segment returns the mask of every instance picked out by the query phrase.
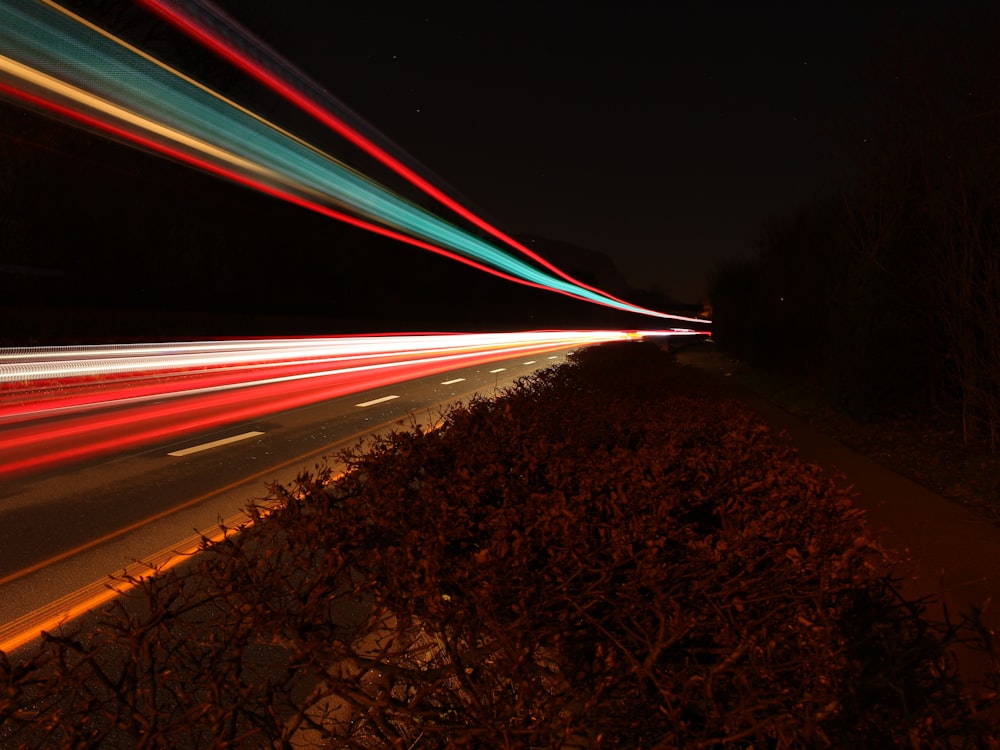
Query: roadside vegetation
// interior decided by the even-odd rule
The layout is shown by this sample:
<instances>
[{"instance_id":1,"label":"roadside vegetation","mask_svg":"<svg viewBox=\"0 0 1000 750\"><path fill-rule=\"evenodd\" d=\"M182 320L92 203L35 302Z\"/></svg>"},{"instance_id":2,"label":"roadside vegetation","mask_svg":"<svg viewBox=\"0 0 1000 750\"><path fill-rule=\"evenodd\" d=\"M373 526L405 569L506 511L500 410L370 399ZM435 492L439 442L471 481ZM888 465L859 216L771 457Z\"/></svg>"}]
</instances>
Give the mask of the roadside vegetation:
<instances>
[{"instance_id":1,"label":"roadside vegetation","mask_svg":"<svg viewBox=\"0 0 1000 750\"><path fill-rule=\"evenodd\" d=\"M497 395L452 408L432 427L416 424L343 453L344 474L321 465L289 487L272 487L269 511L251 504L248 525L205 547L188 565L142 581L88 629L47 635L39 649L0 661L0 746L7 748L499 747L520 748L998 748L995 692L962 682L953 653L956 646L989 648L973 612L954 622L929 621L922 602L903 599L893 577L893 560L876 544L846 492L779 442L747 409L653 344L632 342L584 349L567 364L539 372Z\"/></svg>"},{"instance_id":2,"label":"roadside vegetation","mask_svg":"<svg viewBox=\"0 0 1000 750\"><path fill-rule=\"evenodd\" d=\"M712 283L713 336L728 353L809 398L797 404L852 445L957 501L978 507L1000 519L1000 120L995 103L1000 95L1000 70L994 48L1000 22L994 9L982 6L963 16L965 25L953 35L936 28L879 49L871 67L871 103L856 112L857 122L845 123L841 161L845 175L830 193L768 222L757 237L755 258L729 264L718 271Z\"/></svg>"},{"instance_id":3,"label":"roadside vegetation","mask_svg":"<svg viewBox=\"0 0 1000 750\"><path fill-rule=\"evenodd\" d=\"M918 419L921 428L945 433L978 459L1000 452L1000 119L995 103L1000 92L1000 66L994 51L1000 16L983 6L963 17L965 26L951 35L937 28L897 39L871 66L871 103L856 113L857 121L844 124L842 159L846 171L835 192L770 220L758 234L755 259L731 263L718 271L711 286L715 336L733 355L822 389L836 408L866 422L894 419Z\"/></svg>"}]
</instances>

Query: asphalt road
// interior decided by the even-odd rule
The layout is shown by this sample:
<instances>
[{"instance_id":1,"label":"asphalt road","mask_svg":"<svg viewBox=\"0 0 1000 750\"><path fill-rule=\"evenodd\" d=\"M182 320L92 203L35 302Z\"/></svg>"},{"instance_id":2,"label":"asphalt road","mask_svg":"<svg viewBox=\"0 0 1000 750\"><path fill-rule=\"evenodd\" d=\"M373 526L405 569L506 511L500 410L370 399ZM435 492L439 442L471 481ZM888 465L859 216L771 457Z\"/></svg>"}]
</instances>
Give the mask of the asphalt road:
<instances>
[{"instance_id":1,"label":"asphalt road","mask_svg":"<svg viewBox=\"0 0 1000 750\"><path fill-rule=\"evenodd\" d=\"M333 399L170 441L7 481L0 488L0 650L12 650L41 629L46 629L109 598L109 576L123 572L143 574L196 548L202 535L218 535L220 519L230 526L241 521L248 500L264 498L271 483L285 484L368 435L411 424L434 425L446 404L468 399L475 393L487 395L536 370L563 361L571 349L558 349L541 354L521 355Z\"/></svg>"}]
</instances>

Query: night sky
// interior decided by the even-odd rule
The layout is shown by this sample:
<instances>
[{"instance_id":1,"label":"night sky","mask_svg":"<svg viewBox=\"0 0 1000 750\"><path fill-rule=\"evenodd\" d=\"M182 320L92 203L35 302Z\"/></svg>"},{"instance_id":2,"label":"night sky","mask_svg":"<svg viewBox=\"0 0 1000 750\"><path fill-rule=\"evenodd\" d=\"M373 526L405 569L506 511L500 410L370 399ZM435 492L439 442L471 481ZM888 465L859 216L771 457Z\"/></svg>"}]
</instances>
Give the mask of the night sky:
<instances>
[{"instance_id":1,"label":"night sky","mask_svg":"<svg viewBox=\"0 0 1000 750\"><path fill-rule=\"evenodd\" d=\"M752 255L755 235L764 220L834 188L844 171L840 156L846 134L862 126L866 72L880 49L923 18L947 18L928 3L877 4L636 2L589 4L562 2L469 4L464 12L444 12L429 4L328 4L305 0L252 4L231 0L222 6L440 177L464 200L506 231L538 235L602 251L613 257L626 279L637 288L657 287L678 302L700 301L708 274L723 260Z\"/></svg>"},{"instance_id":2,"label":"night sky","mask_svg":"<svg viewBox=\"0 0 1000 750\"><path fill-rule=\"evenodd\" d=\"M926 30L958 29L982 3L908 2L885 3L541 2L474 3L459 12L430 3L334 3L311 0L218 0L221 7L419 163L453 196L510 235L538 237L596 251L612 259L632 290L661 292L633 302L698 304L704 301L708 278L722 263L755 255L755 240L765 221L834 191L852 169L847 146L869 127L880 59ZM269 296L292 308L362 318L380 309L394 326L404 326L415 308L443 326L490 305L519 310L517 325L582 324L588 312L566 308L556 320L544 308L554 295L495 280L454 263L356 230L268 198L108 142L101 147L70 137L31 136L32 124L10 109L0 113L14 128L1 144L16 156L19 142L37 147L3 193L8 214L36 212L35 226L21 222L19 256L0 259L0 265L53 267L64 276L64 295L94 305L168 302L194 309L255 305ZM339 138L125 0L66 0L67 4L187 72L397 190L402 182L348 148ZM323 281L308 310L299 302L302 279ZM40 296L18 276L4 288L31 303ZM46 207L59 202L58 222Z\"/></svg>"}]
</instances>

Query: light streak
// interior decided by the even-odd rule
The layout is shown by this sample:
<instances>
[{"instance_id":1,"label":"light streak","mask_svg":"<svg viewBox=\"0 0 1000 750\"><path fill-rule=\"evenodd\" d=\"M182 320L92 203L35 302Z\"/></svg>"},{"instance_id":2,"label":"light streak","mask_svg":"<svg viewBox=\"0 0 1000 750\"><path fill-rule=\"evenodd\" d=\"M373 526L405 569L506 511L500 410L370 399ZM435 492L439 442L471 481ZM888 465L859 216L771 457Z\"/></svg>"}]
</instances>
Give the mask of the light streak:
<instances>
[{"instance_id":1,"label":"light streak","mask_svg":"<svg viewBox=\"0 0 1000 750\"><path fill-rule=\"evenodd\" d=\"M6 380L0 420L0 475L10 476L183 436L408 380L509 358L632 338L628 332L582 330L476 334L381 335L370 336L124 345L109 347L45 347L0 350L0 373ZM109 372L122 378L108 381Z\"/></svg>"},{"instance_id":2,"label":"light streak","mask_svg":"<svg viewBox=\"0 0 1000 750\"><path fill-rule=\"evenodd\" d=\"M636 338L677 337L701 337L705 338L710 337L711 332L706 330L701 330L678 328L674 328L667 330L641 330L628 332Z\"/></svg>"},{"instance_id":3,"label":"light streak","mask_svg":"<svg viewBox=\"0 0 1000 750\"><path fill-rule=\"evenodd\" d=\"M96 377L116 373L142 374L217 366L259 364L273 362L289 363L304 357L313 362L349 357L439 351L443 349L489 349L515 342L543 344L590 341L596 343L620 337L619 332L597 331L530 331L517 333L441 334L379 334L367 336L336 336L307 338L261 339L104 345L48 346L0 349L0 383L61 377Z\"/></svg>"},{"instance_id":4,"label":"light streak","mask_svg":"<svg viewBox=\"0 0 1000 750\"><path fill-rule=\"evenodd\" d=\"M0 7L0 92L120 139L333 218L445 256L512 281L629 312L701 323L706 321L649 310L620 300L574 279L461 206L335 114L316 97L317 88L299 75L290 83L171 4L147 0L146 4L370 154L469 222L514 249L512 253L420 207L291 134L48 0L6 0ZM288 66L259 44L254 52L279 72Z\"/></svg>"},{"instance_id":5,"label":"light streak","mask_svg":"<svg viewBox=\"0 0 1000 750\"><path fill-rule=\"evenodd\" d=\"M207 160L199 159L194 155L146 137L142 134L118 127L111 123L103 121L24 91L0 83L0 93L22 101L110 135L128 140L137 145L168 156L188 165L308 209L337 220L441 255L507 280L542 289L548 288L543 284L515 277L440 247L344 213L291 192L281 190L263 181L257 180ZM0 57L0 68L4 68L4 58ZM568 292L562 292L570 296L579 296ZM12 70L17 66L6 66ZM143 122L134 118L133 122Z\"/></svg>"},{"instance_id":6,"label":"light streak","mask_svg":"<svg viewBox=\"0 0 1000 750\"><path fill-rule=\"evenodd\" d=\"M153 10L186 33L204 44L357 146L433 198L476 226L515 249L562 278L591 291L606 294L573 278L526 247L473 213L439 189L431 182L350 125L332 110L349 111L283 58L210 2L201 0L185 3L186 9L181 8L182 3L159 0L137 0L143 5ZM228 34L215 31L221 27Z\"/></svg>"}]
</instances>

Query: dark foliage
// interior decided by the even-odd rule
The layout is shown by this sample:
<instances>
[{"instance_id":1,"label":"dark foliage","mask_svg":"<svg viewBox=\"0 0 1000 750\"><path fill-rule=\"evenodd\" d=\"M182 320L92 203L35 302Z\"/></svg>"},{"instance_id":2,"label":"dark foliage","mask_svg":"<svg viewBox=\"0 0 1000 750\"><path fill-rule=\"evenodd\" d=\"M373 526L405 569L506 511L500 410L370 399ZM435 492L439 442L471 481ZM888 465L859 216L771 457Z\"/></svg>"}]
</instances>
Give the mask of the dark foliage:
<instances>
[{"instance_id":1,"label":"dark foliage","mask_svg":"<svg viewBox=\"0 0 1000 750\"><path fill-rule=\"evenodd\" d=\"M836 198L817 201L773 222L760 234L757 262L731 266L718 273L711 292L719 342L756 365L808 377L825 386L839 404L861 418L942 414L952 417L967 444L996 449L1000 435L1000 175L1000 130L995 102L1000 91L1000 66L995 52L1000 16L984 7L957 14L955 23L966 20L961 33L950 35L937 28L898 41L875 68L873 105L843 144L851 175Z\"/></svg>"}]
</instances>

